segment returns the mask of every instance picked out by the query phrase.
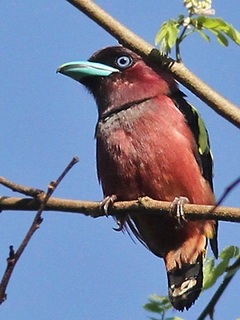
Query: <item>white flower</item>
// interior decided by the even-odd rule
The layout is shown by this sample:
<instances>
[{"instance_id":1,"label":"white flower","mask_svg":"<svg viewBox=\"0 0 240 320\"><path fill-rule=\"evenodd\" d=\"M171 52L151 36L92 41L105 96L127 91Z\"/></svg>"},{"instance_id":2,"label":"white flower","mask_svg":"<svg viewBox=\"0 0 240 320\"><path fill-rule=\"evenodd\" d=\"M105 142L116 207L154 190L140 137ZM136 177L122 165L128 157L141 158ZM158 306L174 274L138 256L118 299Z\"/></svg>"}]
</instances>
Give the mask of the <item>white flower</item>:
<instances>
[{"instance_id":1,"label":"white flower","mask_svg":"<svg viewBox=\"0 0 240 320\"><path fill-rule=\"evenodd\" d=\"M196 0L184 0L183 2L184 6L188 9L189 14L202 15L214 15L216 10L212 9L212 0L198 1Z\"/></svg>"},{"instance_id":2,"label":"white flower","mask_svg":"<svg viewBox=\"0 0 240 320\"><path fill-rule=\"evenodd\" d=\"M194 14L198 15L202 15L206 16L206 15L210 16L211 15L215 15L215 10L211 8L205 9L199 8L201 9L194 9Z\"/></svg>"},{"instance_id":3,"label":"white flower","mask_svg":"<svg viewBox=\"0 0 240 320\"><path fill-rule=\"evenodd\" d=\"M192 8L193 6L192 1L186 0L184 0L184 6L188 9Z\"/></svg>"},{"instance_id":4,"label":"white flower","mask_svg":"<svg viewBox=\"0 0 240 320\"><path fill-rule=\"evenodd\" d=\"M189 26L191 20L190 17L188 17L184 19L182 24L184 27Z\"/></svg>"}]
</instances>

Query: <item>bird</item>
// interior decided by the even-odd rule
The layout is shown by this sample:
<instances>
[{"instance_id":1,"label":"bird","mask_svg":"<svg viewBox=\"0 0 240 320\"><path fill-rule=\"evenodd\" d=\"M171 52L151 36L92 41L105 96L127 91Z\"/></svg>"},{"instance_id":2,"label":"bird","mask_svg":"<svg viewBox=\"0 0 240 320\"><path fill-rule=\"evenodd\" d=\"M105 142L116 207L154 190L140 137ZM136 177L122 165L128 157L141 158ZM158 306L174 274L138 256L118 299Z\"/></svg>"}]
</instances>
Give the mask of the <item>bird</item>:
<instances>
[{"instance_id":1,"label":"bird","mask_svg":"<svg viewBox=\"0 0 240 320\"><path fill-rule=\"evenodd\" d=\"M215 205L215 198L213 190L213 161L207 129L197 109L187 102L185 94L180 90L178 84L171 74L160 66L151 63L126 47L119 45L101 49L95 53L86 61L75 61L63 64L56 71L75 80L84 85L93 96L97 105L98 117L95 134L98 178L102 186L104 197L103 203L108 205L116 201L125 201L138 199L147 196L156 200L168 201L173 204L168 215L157 215L130 213L123 216L115 216L121 229L131 232L154 254L164 260L168 282L168 291L169 299L174 308L180 311L187 310L192 306L202 290L203 278L203 261L206 255L208 238L216 258L218 254L217 241L217 222L212 220L202 220L194 221L186 220L182 214L185 202L202 205ZM180 219L176 212L182 213Z\"/></svg>"}]
</instances>

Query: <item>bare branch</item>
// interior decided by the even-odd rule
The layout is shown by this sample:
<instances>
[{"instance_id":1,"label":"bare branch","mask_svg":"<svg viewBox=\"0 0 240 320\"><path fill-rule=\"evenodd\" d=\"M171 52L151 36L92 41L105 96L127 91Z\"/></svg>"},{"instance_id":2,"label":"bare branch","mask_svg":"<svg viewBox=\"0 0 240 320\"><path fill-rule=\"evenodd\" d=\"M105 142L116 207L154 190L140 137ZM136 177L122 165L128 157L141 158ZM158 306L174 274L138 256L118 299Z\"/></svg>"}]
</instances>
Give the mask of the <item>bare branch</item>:
<instances>
[{"instance_id":1,"label":"bare branch","mask_svg":"<svg viewBox=\"0 0 240 320\"><path fill-rule=\"evenodd\" d=\"M3 177L0 177L0 184L1 184L15 192L18 192L25 195L30 196L35 198L36 197L40 195L43 191L43 190L38 189L21 185L11 181Z\"/></svg>"},{"instance_id":2,"label":"bare branch","mask_svg":"<svg viewBox=\"0 0 240 320\"><path fill-rule=\"evenodd\" d=\"M181 83L217 112L219 114L236 126L240 128L240 109L209 86L188 69L182 62L176 62L169 57L161 55L157 49L127 28L97 5L97 4L90 0L66 0L84 13L108 32L122 44L154 63L159 63L164 67Z\"/></svg>"},{"instance_id":3,"label":"bare branch","mask_svg":"<svg viewBox=\"0 0 240 320\"><path fill-rule=\"evenodd\" d=\"M169 214L170 202L160 201L154 200L148 197L144 197L137 200L129 201L115 202L112 209L110 209L109 214L110 215L136 213L141 214L154 214L156 215ZM216 207L212 206L189 204L184 204L184 211L187 219L191 220L208 219L236 222L240 222L240 208L235 208L220 206ZM100 202L95 202L55 198L51 197L45 207L44 211L51 211L77 213L96 218L106 215L102 210ZM30 198L0 197L0 210L5 211L13 210L22 211L33 211L38 209L40 205L39 200Z\"/></svg>"},{"instance_id":4,"label":"bare branch","mask_svg":"<svg viewBox=\"0 0 240 320\"><path fill-rule=\"evenodd\" d=\"M7 296L6 293L6 289L10 279L13 271L18 261L35 232L39 227L43 220L41 216L42 212L44 211L48 201L54 191L58 185L64 177L72 167L78 160L77 158L73 158L73 159L69 164L64 171L56 181L54 181L49 184L47 193L41 192L42 197L40 203L38 197L38 211L34 219L32 224L23 240L15 254L12 244L9 248L10 249L9 253L9 257L7 259L7 267L4 274L0 284L0 305L5 301ZM34 189L11 183L6 179L2 178L1 180L5 186L9 187L15 191L19 191L20 190L24 193L31 193L36 194L34 191L39 189Z\"/></svg>"},{"instance_id":5,"label":"bare branch","mask_svg":"<svg viewBox=\"0 0 240 320\"><path fill-rule=\"evenodd\" d=\"M220 198L217 202L215 207L216 207L222 204L222 203L232 190L239 184L240 184L240 177L239 177L231 183L226 189Z\"/></svg>"}]
</instances>

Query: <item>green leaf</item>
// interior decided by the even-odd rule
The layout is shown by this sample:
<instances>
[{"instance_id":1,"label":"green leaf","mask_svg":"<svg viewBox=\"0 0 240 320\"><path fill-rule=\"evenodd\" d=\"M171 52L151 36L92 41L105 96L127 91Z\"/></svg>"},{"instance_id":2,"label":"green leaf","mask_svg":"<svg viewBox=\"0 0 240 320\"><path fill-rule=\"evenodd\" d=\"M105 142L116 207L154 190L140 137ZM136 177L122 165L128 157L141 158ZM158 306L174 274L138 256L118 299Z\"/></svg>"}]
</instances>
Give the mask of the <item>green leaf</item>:
<instances>
[{"instance_id":1,"label":"green leaf","mask_svg":"<svg viewBox=\"0 0 240 320\"><path fill-rule=\"evenodd\" d=\"M222 45L227 46L228 46L228 41L226 37L222 34L224 33L237 44L240 45L240 32L233 27L234 26L230 24L225 21L221 18L214 18L202 16L197 17L199 18L193 19L192 20L192 21L198 31L203 29L207 29L217 35L218 39L218 40Z\"/></svg>"},{"instance_id":2,"label":"green leaf","mask_svg":"<svg viewBox=\"0 0 240 320\"><path fill-rule=\"evenodd\" d=\"M155 295L151 295L148 303L143 306L148 311L160 314L163 314L168 310L173 308L170 302L168 297Z\"/></svg>"},{"instance_id":3,"label":"green leaf","mask_svg":"<svg viewBox=\"0 0 240 320\"><path fill-rule=\"evenodd\" d=\"M220 253L219 257L223 259L224 260L228 259L229 261L231 258L235 258L239 256L239 248L236 246L230 246L226 248Z\"/></svg>"},{"instance_id":4,"label":"green leaf","mask_svg":"<svg viewBox=\"0 0 240 320\"><path fill-rule=\"evenodd\" d=\"M221 25L223 26L222 22L218 21L218 19L217 18L203 17L205 18L201 20L202 22L202 26L206 28L207 29L213 29L217 28Z\"/></svg>"},{"instance_id":5,"label":"green leaf","mask_svg":"<svg viewBox=\"0 0 240 320\"><path fill-rule=\"evenodd\" d=\"M203 282L203 290L205 290L209 288L214 285L215 281L212 275L212 271L214 267L215 263L213 258L211 258L206 261L203 268L203 275L204 273Z\"/></svg>"},{"instance_id":6,"label":"green leaf","mask_svg":"<svg viewBox=\"0 0 240 320\"><path fill-rule=\"evenodd\" d=\"M215 279L215 283L219 277L225 272L228 267L229 263L229 260L224 260L218 264L213 270L212 273L213 271L213 279Z\"/></svg>"},{"instance_id":7,"label":"green leaf","mask_svg":"<svg viewBox=\"0 0 240 320\"><path fill-rule=\"evenodd\" d=\"M236 43L239 45L240 45L240 32L237 30L236 30L230 23L229 28L226 32L226 33L228 36L230 38Z\"/></svg>"},{"instance_id":8,"label":"green leaf","mask_svg":"<svg viewBox=\"0 0 240 320\"><path fill-rule=\"evenodd\" d=\"M201 27L208 29L217 29L223 31L228 30L229 26L222 18L214 18L202 16L201 16L196 19L200 28Z\"/></svg>"},{"instance_id":9,"label":"green leaf","mask_svg":"<svg viewBox=\"0 0 240 320\"><path fill-rule=\"evenodd\" d=\"M217 20L219 24L217 28L217 29L222 31L227 32L231 26L230 24L225 21L221 18L216 18L216 22Z\"/></svg>"},{"instance_id":10,"label":"green leaf","mask_svg":"<svg viewBox=\"0 0 240 320\"><path fill-rule=\"evenodd\" d=\"M160 44L160 50L166 54L170 52L172 47L175 45L178 35L179 32L178 25L179 27L178 22L173 19L172 19L168 22L164 22L161 27L155 38L155 43L156 45Z\"/></svg>"},{"instance_id":11,"label":"green leaf","mask_svg":"<svg viewBox=\"0 0 240 320\"><path fill-rule=\"evenodd\" d=\"M231 39L237 44L240 45L240 32L236 29L232 26L234 25L228 23L221 18L216 18L216 19L219 24L217 28L218 30L222 31Z\"/></svg>"},{"instance_id":12,"label":"green leaf","mask_svg":"<svg viewBox=\"0 0 240 320\"><path fill-rule=\"evenodd\" d=\"M168 33L167 38L168 36L167 42L169 47L172 48L175 44L178 36L179 30L177 26L175 25L177 24L171 24L168 29Z\"/></svg>"},{"instance_id":13,"label":"green leaf","mask_svg":"<svg viewBox=\"0 0 240 320\"><path fill-rule=\"evenodd\" d=\"M162 313L164 310L161 308L160 308L158 303L157 302L153 302L153 301L151 302L146 304L145 303L143 307L147 310L151 312L158 313Z\"/></svg>"},{"instance_id":14,"label":"green leaf","mask_svg":"<svg viewBox=\"0 0 240 320\"><path fill-rule=\"evenodd\" d=\"M228 41L226 37L218 30L214 29L210 29L208 30L217 35L217 38L220 43L221 44L225 46L228 46Z\"/></svg>"},{"instance_id":15,"label":"green leaf","mask_svg":"<svg viewBox=\"0 0 240 320\"><path fill-rule=\"evenodd\" d=\"M196 31L208 42L210 42L210 37L207 35L202 31L197 29Z\"/></svg>"},{"instance_id":16,"label":"green leaf","mask_svg":"<svg viewBox=\"0 0 240 320\"><path fill-rule=\"evenodd\" d=\"M160 296L156 294L151 294L150 296L150 300L152 300L152 299L166 303L167 302L169 302L169 300L168 296Z\"/></svg>"},{"instance_id":17,"label":"green leaf","mask_svg":"<svg viewBox=\"0 0 240 320\"><path fill-rule=\"evenodd\" d=\"M155 45L157 45L161 43L161 42L165 37L167 33L168 25L169 23L168 22L164 22L161 27L155 38Z\"/></svg>"},{"instance_id":18,"label":"green leaf","mask_svg":"<svg viewBox=\"0 0 240 320\"><path fill-rule=\"evenodd\" d=\"M228 46L229 43L228 42L227 38L220 32L218 32L217 37L217 38L221 45L222 44L224 46Z\"/></svg>"},{"instance_id":19,"label":"green leaf","mask_svg":"<svg viewBox=\"0 0 240 320\"><path fill-rule=\"evenodd\" d=\"M231 246L224 249L219 256L222 260L216 267L213 258L209 259L208 260L204 265L204 277L203 286L204 290L205 290L213 286L218 279L223 273L227 271L227 269L229 266L230 259L238 257L239 253L239 248L235 246ZM228 272L226 276L228 276L229 272Z\"/></svg>"}]
</instances>

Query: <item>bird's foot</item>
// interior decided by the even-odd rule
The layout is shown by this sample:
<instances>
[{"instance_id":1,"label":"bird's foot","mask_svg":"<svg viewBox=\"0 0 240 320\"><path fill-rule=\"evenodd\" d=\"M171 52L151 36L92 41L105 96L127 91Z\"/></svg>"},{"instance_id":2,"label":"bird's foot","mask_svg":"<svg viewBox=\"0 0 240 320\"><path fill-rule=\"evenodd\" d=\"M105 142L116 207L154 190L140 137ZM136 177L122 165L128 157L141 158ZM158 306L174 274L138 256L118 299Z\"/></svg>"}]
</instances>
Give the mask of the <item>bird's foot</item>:
<instances>
[{"instance_id":1,"label":"bird's foot","mask_svg":"<svg viewBox=\"0 0 240 320\"><path fill-rule=\"evenodd\" d=\"M170 214L173 215L177 219L179 227L180 227L184 224L182 223L188 220L185 218L184 209L184 204L189 203L189 199L187 197L183 197L181 196L179 197L175 197L175 198L171 204L170 209Z\"/></svg>"},{"instance_id":2,"label":"bird's foot","mask_svg":"<svg viewBox=\"0 0 240 320\"><path fill-rule=\"evenodd\" d=\"M108 196L103 199L100 204L101 209L102 209L106 216L110 215L109 214L109 210L113 207L114 202L117 200L117 196L115 195L110 195L112 196Z\"/></svg>"},{"instance_id":3,"label":"bird's foot","mask_svg":"<svg viewBox=\"0 0 240 320\"><path fill-rule=\"evenodd\" d=\"M114 202L117 200L117 196L115 195L110 195L112 196L108 196L103 199L100 204L101 208L104 212L107 217L109 215L109 211L113 206ZM116 231L122 231L124 228L124 223L125 219L123 218L119 218L118 217L117 222L118 227L114 228L112 228Z\"/></svg>"}]
</instances>

